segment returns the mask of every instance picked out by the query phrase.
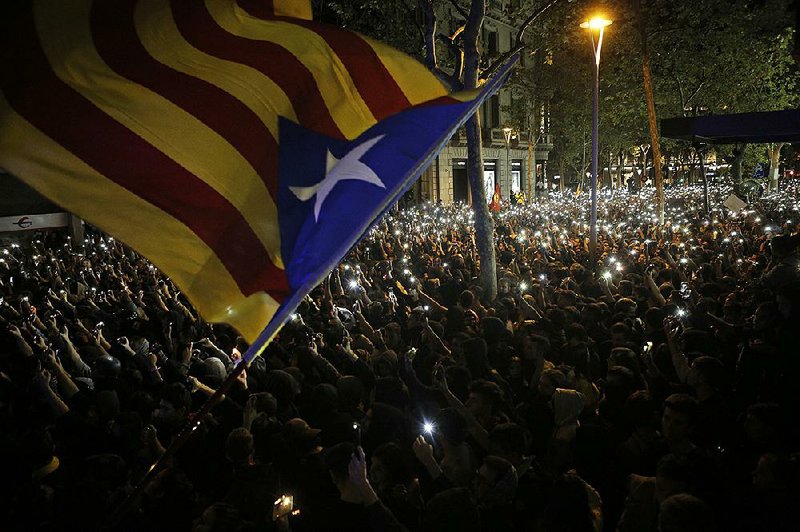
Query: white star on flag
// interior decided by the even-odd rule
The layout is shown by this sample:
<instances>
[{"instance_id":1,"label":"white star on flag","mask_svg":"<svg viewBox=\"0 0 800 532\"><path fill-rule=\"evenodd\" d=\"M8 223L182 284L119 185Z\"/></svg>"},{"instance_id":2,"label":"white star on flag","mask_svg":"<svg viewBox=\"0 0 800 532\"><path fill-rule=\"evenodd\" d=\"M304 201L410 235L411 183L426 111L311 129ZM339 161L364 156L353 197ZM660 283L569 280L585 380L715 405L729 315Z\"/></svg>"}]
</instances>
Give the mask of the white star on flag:
<instances>
[{"instance_id":1,"label":"white star on flag","mask_svg":"<svg viewBox=\"0 0 800 532\"><path fill-rule=\"evenodd\" d=\"M385 188L384 183L374 171L360 160L369 150L386 136L380 135L356 146L343 157L338 160L328 149L326 161L326 173L323 179L315 185L306 187L287 187L301 201L307 201L316 194L316 199L314 207L315 220L318 221L320 212L323 204L333 189L342 180L357 180L372 184L381 188Z\"/></svg>"}]
</instances>

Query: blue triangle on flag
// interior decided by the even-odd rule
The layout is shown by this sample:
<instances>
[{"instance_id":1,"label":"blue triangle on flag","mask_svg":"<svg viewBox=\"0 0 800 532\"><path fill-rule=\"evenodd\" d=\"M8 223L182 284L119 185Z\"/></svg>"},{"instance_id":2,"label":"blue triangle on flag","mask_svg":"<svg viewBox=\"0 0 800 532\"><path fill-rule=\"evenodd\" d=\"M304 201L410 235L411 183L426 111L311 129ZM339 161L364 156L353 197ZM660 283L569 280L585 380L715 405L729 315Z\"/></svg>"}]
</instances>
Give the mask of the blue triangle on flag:
<instances>
[{"instance_id":1,"label":"blue triangle on flag","mask_svg":"<svg viewBox=\"0 0 800 532\"><path fill-rule=\"evenodd\" d=\"M280 120L280 162L278 204L281 233L281 251L291 287L297 288L318 271L320 265L333 255L341 257L384 209L389 198L397 198L414 180L408 181L409 173L438 146L443 135L451 132L460 115L471 106L471 102L411 108L383 120L352 141L343 141L322 136L285 119Z\"/></svg>"}]
</instances>

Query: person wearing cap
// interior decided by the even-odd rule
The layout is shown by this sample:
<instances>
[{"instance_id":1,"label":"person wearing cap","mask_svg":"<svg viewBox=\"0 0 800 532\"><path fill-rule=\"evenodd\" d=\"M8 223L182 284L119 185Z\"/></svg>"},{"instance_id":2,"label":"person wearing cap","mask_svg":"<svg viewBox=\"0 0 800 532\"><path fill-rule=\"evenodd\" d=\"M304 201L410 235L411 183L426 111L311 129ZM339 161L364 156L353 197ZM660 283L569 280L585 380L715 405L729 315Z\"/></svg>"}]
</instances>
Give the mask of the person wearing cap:
<instances>
[{"instance_id":1,"label":"person wearing cap","mask_svg":"<svg viewBox=\"0 0 800 532\"><path fill-rule=\"evenodd\" d=\"M324 450L320 443L320 429L312 428L303 418L292 418L285 423L279 436L283 449L280 459L273 461L280 474L283 492L294 497L295 506L299 508L305 520L311 524L311 529L316 530L324 520L327 509L331 502L336 500L336 489L328 474L324 459Z\"/></svg>"},{"instance_id":2,"label":"person wearing cap","mask_svg":"<svg viewBox=\"0 0 800 532\"><path fill-rule=\"evenodd\" d=\"M314 454L318 453L323 449L317 443L317 437L321 431L320 429L311 428L306 421L300 418L293 418L286 422L282 431L282 437L287 446L300 454Z\"/></svg>"}]
</instances>

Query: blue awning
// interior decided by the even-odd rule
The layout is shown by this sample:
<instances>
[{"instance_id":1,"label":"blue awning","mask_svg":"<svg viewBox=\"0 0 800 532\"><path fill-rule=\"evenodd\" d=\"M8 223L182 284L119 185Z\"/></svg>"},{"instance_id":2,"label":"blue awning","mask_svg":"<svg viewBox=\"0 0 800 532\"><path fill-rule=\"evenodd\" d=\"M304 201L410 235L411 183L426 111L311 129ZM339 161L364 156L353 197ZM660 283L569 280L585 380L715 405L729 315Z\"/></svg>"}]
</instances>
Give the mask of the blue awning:
<instances>
[{"instance_id":1,"label":"blue awning","mask_svg":"<svg viewBox=\"0 0 800 532\"><path fill-rule=\"evenodd\" d=\"M661 136L668 138L712 144L789 142L800 142L800 110L783 110L785 111L763 112L665 119L661 121Z\"/></svg>"}]
</instances>

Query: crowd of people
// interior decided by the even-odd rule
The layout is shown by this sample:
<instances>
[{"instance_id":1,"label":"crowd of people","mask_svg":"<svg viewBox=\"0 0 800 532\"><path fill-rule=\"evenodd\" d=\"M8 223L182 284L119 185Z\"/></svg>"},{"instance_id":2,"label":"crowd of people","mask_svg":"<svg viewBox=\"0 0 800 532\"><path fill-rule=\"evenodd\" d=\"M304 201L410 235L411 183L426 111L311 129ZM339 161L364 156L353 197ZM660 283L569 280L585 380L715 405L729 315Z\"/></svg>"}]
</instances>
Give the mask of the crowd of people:
<instances>
[{"instance_id":1,"label":"crowd of people","mask_svg":"<svg viewBox=\"0 0 800 532\"><path fill-rule=\"evenodd\" d=\"M604 192L600 198L598 251L589 258L587 196L555 195L528 205L506 205L496 216L497 296L490 299L482 285L471 210L463 205L423 205L390 212L304 302L261 357L254 360L204 419L194 414L234 369L248 346L229 326L205 323L175 285L141 255L91 228L81 244L56 231L10 242L0 252L0 434L2 523L5 530L86 530L103 529L225 531L278 530L621 532L796 531L794 506L800 498L800 433L800 352L795 334L800 323L800 268L797 188L789 187L735 213L721 205L729 190L719 186L706 213L699 187L668 189L665 223L659 225L651 190ZM113 514L189 422L195 430L122 515Z\"/></svg>"}]
</instances>

